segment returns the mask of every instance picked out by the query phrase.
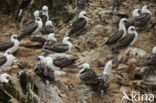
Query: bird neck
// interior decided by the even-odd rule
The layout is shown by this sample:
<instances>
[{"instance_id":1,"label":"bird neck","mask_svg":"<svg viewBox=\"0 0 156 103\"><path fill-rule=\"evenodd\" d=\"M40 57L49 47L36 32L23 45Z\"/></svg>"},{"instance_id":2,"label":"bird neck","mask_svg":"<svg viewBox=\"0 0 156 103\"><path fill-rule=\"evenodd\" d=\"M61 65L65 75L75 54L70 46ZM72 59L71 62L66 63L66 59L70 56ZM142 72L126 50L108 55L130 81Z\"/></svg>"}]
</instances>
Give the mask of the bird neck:
<instances>
[{"instance_id":1,"label":"bird neck","mask_svg":"<svg viewBox=\"0 0 156 103\"><path fill-rule=\"evenodd\" d=\"M12 41L15 45L19 45L19 41L16 39L11 39L11 43Z\"/></svg>"},{"instance_id":2,"label":"bird neck","mask_svg":"<svg viewBox=\"0 0 156 103\"><path fill-rule=\"evenodd\" d=\"M124 24L123 23L119 23L119 30L123 30L124 31L124 35L126 35L126 28Z\"/></svg>"},{"instance_id":3,"label":"bird neck","mask_svg":"<svg viewBox=\"0 0 156 103\"><path fill-rule=\"evenodd\" d=\"M38 24L38 28L41 29L42 29L43 26L43 22L41 21L36 21Z\"/></svg>"},{"instance_id":4,"label":"bird neck","mask_svg":"<svg viewBox=\"0 0 156 103\"><path fill-rule=\"evenodd\" d=\"M69 50L73 49L72 48L72 43L68 41L63 41L63 43L69 46Z\"/></svg>"},{"instance_id":5,"label":"bird neck","mask_svg":"<svg viewBox=\"0 0 156 103\"><path fill-rule=\"evenodd\" d=\"M109 75L110 75L111 70L112 68L112 64L110 60L106 65L104 69L104 72L102 73Z\"/></svg>"}]
</instances>

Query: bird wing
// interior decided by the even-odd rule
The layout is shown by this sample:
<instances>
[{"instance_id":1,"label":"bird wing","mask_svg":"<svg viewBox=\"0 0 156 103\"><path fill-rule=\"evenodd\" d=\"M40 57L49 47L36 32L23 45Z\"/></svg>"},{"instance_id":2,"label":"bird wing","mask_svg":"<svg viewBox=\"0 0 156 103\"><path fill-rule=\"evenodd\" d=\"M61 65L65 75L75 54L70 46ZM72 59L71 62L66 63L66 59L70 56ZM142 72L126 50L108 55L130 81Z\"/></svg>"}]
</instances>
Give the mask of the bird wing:
<instances>
[{"instance_id":1,"label":"bird wing","mask_svg":"<svg viewBox=\"0 0 156 103\"><path fill-rule=\"evenodd\" d=\"M75 33L84 28L87 22L86 21L84 18L78 18L77 20L73 22L71 29L69 33L69 37L70 36Z\"/></svg>"},{"instance_id":2,"label":"bird wing","mask_svg":"<svg viewBox=\"0 0 156 103\"><path fill-rule=\"evenodd\" d=\"M45 28L45 30L47 34L54 33L54 28L51 26L49 26Z\"/></svg>"},{"instance_id":3,"label":"bird wing","mask_svg":"<svg viewBox=\"0 0 156 103\"><path fill-rule=\"evenodd\" d=\"M5 42L7 43L0 44L0 51L5 51L13 46L15 44L12 42Z\"/></svg>"},{"instance_id":4,"label":"bird wing","mask_svg":"<svg viewBox=\"0 0 156 103\"><path fill-rule=\"evenodd\" d=\"M57 41L51 40L47 40L44 45L43 48L46 49L47 49L57 43L55 42Z\"/></svg>"},{"instance_id":5,"label":"bird wing","mask_svg":"<svg viewBox=\"0 0 156 103\"><path fill-rule=\"evenodd\" d=\"M55 45L54 45L48 48L49 50L60 53L68 51L69 48L68 45L64 44L57 44Z\"/></svg>"},{"instance_id":6,"label":"bird wing","mask_svg":"<svg viewBox=\"0 0 156 103\"><path fill-rule=\"evenodd\" d=\"M41 15L40 18L41 18L43 23L45 24L47 20L48 17L45 15Z\"/></svg>"},{"instance_id":7,"label":"bird wing","mask_svg":"<svg viewBox=\"0 0 156 103\"><path fill-rule=\"evenodd\" d=\"M85 81L86 80L97 78L97 75L95 71L91 69L88 69L84 70L82 73L81 71L80 78L80 79Z\"/></svg>"},{"instance_id":8,"label":"bird wing","mask_svg":"<svg viewBox=\"0 0 156 103\"><path fill-rule=\"evenodd\" d=\"M22 32L20 36L19 35L18 40L22 40L25 36L30 35L37 29L38 25L38 23L34 22L36 23L32 23L27 26L26 27Z\"/></svg>"},{"instance_id":9,"label":"bird wing","mask_svg":"<svg viewBox=\"0 0 156 103\"><path fill-rule=\"evenodd\" d=\"M126 28L130 27L131 26L135 26L135 24L137 20L136 21L137 17L133 17L128 19L128 23L126 23Z\"/></svg>"},{"instance_id":10,"label":"bird wing","mask_svg":"<svg viewBox=\"0 0 156 103\"><path fill-rule=\"evenodd\" d=\"M117 47L117 49L122 48L127 46L134 40L135 36L135 34L128 34L123 38L121 39L117 45L116 49Z\"/></svg>"},{"instance_id":11,"label":"bird wing","mask_svg":"<svg viewBox=\"0 0 156 103\"><path fill-rule=\"evenodd\" d=\"M136 27L145 26L151 18L151 15L147 13L143 14L136 18L136 24L135 25Z\"/></svg>"},{"instance_id":12,"label":"bird wing","mask_svg":"<svg viewBox=\"0 0 156 103\"><path fill-rule=\"evenodd\" d=\"M62 68L67 66L71 64L72 63L70 59L64 57L62 58L57 58L53 61L54 65L59 67Z\"/></svg>"},{"instance_id":13,"label":"bird wing","mask_svg":"<svg viewBox=\"0 0 156 103\"><path fill-rule=\"evenodd\" d=\"M8 59L4 56L0 56L0 66L2 66L7 60Z\"/></svg>"},{"instance_id":14,"label":"bird wing","mask_svg":"<svg viewBox=\"0 0 156 103\"><path fill-rule=\"evenodd\" d=\"M105 44L106 45L114 44L115 43L120 39L121 39L122 35L123 37L124 31L123 30L119 30L116 32L111 36L109 38Z\"/></svg>"}]
</instances>

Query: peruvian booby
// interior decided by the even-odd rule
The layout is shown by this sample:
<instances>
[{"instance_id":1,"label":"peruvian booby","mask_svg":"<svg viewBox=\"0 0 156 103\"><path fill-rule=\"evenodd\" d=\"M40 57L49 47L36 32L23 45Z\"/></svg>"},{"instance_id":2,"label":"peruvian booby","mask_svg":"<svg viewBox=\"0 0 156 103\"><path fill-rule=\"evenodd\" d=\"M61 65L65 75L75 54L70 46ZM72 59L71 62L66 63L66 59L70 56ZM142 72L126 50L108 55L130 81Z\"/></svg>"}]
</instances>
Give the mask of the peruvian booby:
<instances>
[{"instance_id":1,"label":"peruvian booby","mask_svg":"<svg viewBox=\"0 0 156 103\"><path fill-rule=\"evenodd\" d=\"M119 41L116 47L111 50L115 51L122 48L129 46L132 46L136 41L138 37L138 32L137 34L136 30L134 26L130 26L128 29L128 34Z\"/></svg>"},{"instance_id":2,"label":"peruvian booby","mask_svg":"<svg viewBox=\"0 0 156 103\"><path fill-rule=\"evenodd\" d=\"M47 52L50 51L58 53L63 53L64 52L71 51L72 47L73 47L71 41L72 39L69 37L65 37L63 40L63 44L56 44L44 47L44 48L43 52Z\"/></svg>"},{"instance_id":3,"label":"peruvian booby","mask_svg":"<svg viewBox=\"0 0 156 103\"><path fill-rule=\"evenodd\" d=\"M40 17L42 20L44 25L49 19L48 10L48 7L47 6L43 6L41 12Z\"/></svg>"},{"instance_id":4,"label":"peruvian booby","mask_svg":"<svg viewBox=\"0 0 156 103\"><path fill-rule=\"evenodd\" d=\"M22 0L20 5L19 8L19 15L17 16L21 16L23 11L23 10L27 8L31 1L32 0Z\"/></svg>"},{"instance_id":5,"label":"peruvian booby","mask_svg":"<svg viewBox=\"0 0 156 103\"><path fill-rule=\"evenodd\" d=\"M85 9L85 7L88 3L89 6L89 0L76 0L76 10L80 11Z\"/></svg>"},{"instance_id":6,"label":"peruvian booby","mask_svg":"<svg viewBox=\"0 0 156 103\"><path fill-rule=\"evenodd\" d=\"M110 75L112 67L116 60L117 59L113 59L113 60L108 61L104 68L104 70L102 74L98 77L98 90L100 94L103 92L106 94L108 94L108 90L107 90L109 86L110 82Z\"/></svg>"},{"instance_id":7,"label":"peruvian booby","mask_svg":"<svg viewBox=\"0 0 156 103\"><path fill-rule=\"evenodd\" d=\"M18 40L22 40L24 37L29 36L33 34L35 34L40 30L42 29L43 23L40 17L37 17L37 18L34 23L32 23L26 26L26 28L24 28L24 29L18 38Z\"/></svg>"},{"instance_id":8,"label":"peruvian booby","mask_svg":"<svg viewBox=\"0 0 156 103\"><path fill-rule=\"evenodd\" d=\"M117 31L111 36L109 38L105 43L105 44L102 45L102 47L106 47L106 46L114 44L118 42L121 38L125 37L126 33L126 27L125 26L128 21L126 18L122 18L120 21L119 26L119 30Z\"/></svg>"},{"instance_id":9,"label":"peruvian booby","mask_svg":"<svg viewBox=\"0 0 156 103\"><path fill-rule=\"evenodd\" d=\"M145 66L150 66L148 67L155 66L156 66L156 47L154 47L152 51L153 54L147 57L145 64Z\"/></svg>"},{"instance_id":10,"label":"peruvian booby","mask_svg":"<svg viewBox=\"0 0 156 103\"><path fill-rule=\"evenodd\" d=\"M13 53L18 49L19 43L18 38L17 40L17 35L12 35L11 38L11 42L6 42L2 44L0 44L0 52L4 52L9 49L10 49L11 53Z\"/></svg>"},{"instance_id":11,"label":"peruvian booby","mask_svg":"<svg viewBox=\"0 0 156 103\"><path fill-rule=\"evenodd\" d=\"M131 26L135 26L135 22L136 23L139 16L141 15L142 11L141 9L135 9L132 14L134 16L128 19L128 23L126 24L126 28L130 27Z\"/></svg>"},{"instance_id":12,"label":"peruvian booby","mask_svg":"<svg viewBox=\"0 0 156 103\"><path fill-rule=\"evenodd\" d=\"M134 26L138 29L141 27L145 27L150 20L151 20L152 14L150 10L149 10L151 6L152 5L148 5L144 6L141 10L142 14L138 17L136 22Z\"/></svg>"},{"instance_id":13,"label":"peruvian booby","mask_svg":"<svg viewBox=\"0 0 156 103\"><path fill-rule=\"evenodd\" d=\"M55 37L55 34L54 33L50 33L48 36L47 40L46 41L43 46L44 49L49 47L52 46L57 43L57 41Z\"/></svg>"},{"instance_id":14,"label":"peruvian booby","mask_svg":"<svg viewBox=\"0 0 156 103\"><path fill-rule=\"evenodd\" d=\"M73 23L71 27L71 29L69 33L69 37L70 37L74 34L80 31L85 28L85 27L87 23L89 19L90 20L87 13L85 11L81 11L79 15L78 19L76 19Z\"/></svg>"},{"instance_id":15,"label":"peruvian booby","mask_svg":"<svg viewBox=\"0 0 156 103\"><path fill-rule=\"evenodd\" d=\"M88 63L84 63L82 66L82 68L79 73L79 77L83 82L84 80L85 84L97 84L97 80L96 80L98 76L97 76L96 72L92 69L91 69L89 64Z\"/></svg>"},{"instance_id":16,"label":"peruvian booby","mask_svg":"<svg viewBox=\"0 0 156 103\"><path fill-rule=\"evenodd\" d=\"M9 74L5 73L1 74L0 75L0 85L2 85L4 83L8 83L11 77Z\"/></svg>"},{"instance_id":17,"label":"peruvian booby","mask_svg":"<svg viewBox=\"0 0 156 103\"><path fill-rule=\"evenodd\" d=\"M34 69L35 73L41 77L41 79L45 80L43 81L47 80L50 81L54 81L55 79L54 71L51 66L50 68L49 66L45 64L40 62L41 63L37 63Z\"/></svg>"},{"instance_id":18,"label":"peruvian booby","mask_svg":"<svg viewBox=\"0 0 156 103\"><path fill-rule=\"evenodd\" d=\"M122 0L112 0L112 10L116 11L119 10L120 5L122 4Z\"/></svg>"},{"instance_id":19,"label":"peruvian booby","mask_svg":"<svg viewBox=\"0 0 156 103\"><path fill-rule=\"evenodd\" d=\"M46 26L42 29L44 30L41 30L41 33L45 35L47 35L51 33L54 33L54 27L52 23L53 22L49 20L46 22Z\"/></svg>"},{"instance_id":20,"label":"peruvian booby","mask_svg":"<svg viewBox=\"0 0 156 103\"><path fill-rule=\"evenodd\" d=\"M1 71L6 67L10 67L13 63L15 59L15 57L11 54L11 50L8 49L6 52L0 55L0 71Z\"/></svg>"}]
</instances>

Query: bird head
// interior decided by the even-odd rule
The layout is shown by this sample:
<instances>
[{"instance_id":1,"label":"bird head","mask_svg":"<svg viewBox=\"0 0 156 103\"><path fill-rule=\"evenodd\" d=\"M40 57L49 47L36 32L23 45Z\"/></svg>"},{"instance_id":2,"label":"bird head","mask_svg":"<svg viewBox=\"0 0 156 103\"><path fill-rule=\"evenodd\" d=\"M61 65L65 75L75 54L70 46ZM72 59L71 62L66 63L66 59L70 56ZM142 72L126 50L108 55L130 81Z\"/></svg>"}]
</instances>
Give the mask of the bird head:
<instances>
[{"instance_id":1,"label":"bird head","mask_svg":"<svg viewBox=\"0 0 156 103\"><path fill-rule=\"evenodd\" d=\"M128 33L134 33L136 30L137 29L133 26L130 26L128 29Z\"/></svg>"},{"instance_id":2,"label":"bird head","mask_svg":"<svg viewBox=\"0 0 156 103\"><path fill-rule=\"evenodd\" d=\"M12 35L11 38L11 40L18 40L18 36L16 35Z\"/></svg>"},{"instance_id":3,"label":"bird head","mask_svg":"<svg viewBox=\"0 0 156 103\"><path fill-rule=\"evenodd\" d=\"M91 20L88 15L85 11L81 11L79 15L79 18L83 18L87 20Z\"/></svg>"},{"instance_id":4,"label":"bird head","mask_svg":"<svg viewBox=\"0 0 156 103\"><path fill-rule=\"evenodd\" d=\"M125 25L127 22L128 24L128 20L126 18L122 18L120 21L120 23L121 23Z\"/></svg>"},{"instance_id":5,"label":"bird head","mask_svg":"<svg viewBox=\"0 0 156 103\"><path fill-rule=\"evenodd\" d=\"M48 36L48 40L56 40L55 35L54 33L50 33Z\"/></svg>"},{"instance_id":6,"label":"bird head","mask_svg":"<svg viewBox=\"0 0 156 103\"><path fill-rule=\"evenodd\" d=\"M40 13L39 10L37 10L34 12L34 16L35 18L39 17Z\"/></svg>"},{"instance_id":7,"label":"bird head","mask_svg":"<svg viewBox=\"0 0 156 103\"><path fill-rule=\"evenodd\" d=\"M48 20L46 23L46 27L50 26L54 26L53 25L52 21Z\"/></svg>"},{"instance_id":8,"label":"bird head","mask_svg":"<svg viewBox=\"0 0 156 103\"><path fill-rule=\"evenodd\" d=\"M73 39L69 37L65 37L63 40L63 42L68 42L66 41L71 42L72 42Z\"/></svg>"},{"instance_id":9,"label":"bird head","mask_svg":"<svg viewBox=\"0 0 156 103\"><path fill-rule=\"evenodd\" d=\"M43 6L42 9L42 11L46 12L47 10L48 12L48 7L47 6Z\"/></svg>"},{"instance_id":10,"label":"bird head","mask_svg":"<svg viewBox=\"0 0 156 103\"><path fill-rule=\"evenodd\" d=\"M152 49L152 52L155 56L156 54L156 46Z\"/></svg>"}]
</instances>

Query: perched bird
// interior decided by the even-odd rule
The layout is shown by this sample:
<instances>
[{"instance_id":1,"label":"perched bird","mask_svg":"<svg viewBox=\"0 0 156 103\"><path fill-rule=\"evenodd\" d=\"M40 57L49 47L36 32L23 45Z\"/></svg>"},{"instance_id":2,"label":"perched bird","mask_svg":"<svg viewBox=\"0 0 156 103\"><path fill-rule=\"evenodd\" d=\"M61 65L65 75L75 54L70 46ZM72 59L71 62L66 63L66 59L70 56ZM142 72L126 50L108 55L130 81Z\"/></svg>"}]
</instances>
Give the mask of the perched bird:
<instances>
[{"instance_id":1,"label":"perched bird","mask_svg":"<svg viewBox=\"0 0 156 103\"><path fill-rule=\"evenodd\" d=\"M150 5L145 5L147 6L143 6L142 10L141 8L142 13L137 19L135 25L134 26L138 29L146 26L149 21L151 20L152 14L150 10L149 11L150 7L153 7Z\"/></svg>"},{"instance_id":2,"label":"perched bird","mask_svg":"<svg viewBox=\"0 0 156 103\"><path fill-rule=\"evenodd\" d=\"M116 43L122 38L126 36L126 27L125 26L128 21L126 18L122 18L120 21L119 26L118 32L117 30L113 35L111 35L107 41L106 40L105 44L102 45L102 47L107 47L105 46L111 45Z\"/></svg>"},{"instance_id":3,"label":"perched bird","mask_svg":"<svg viewBox=\"0 0 156 103\"><path fill-rule=\"evenodd\" d=\"M80 11L85 9L86 5L88 4L89 6L89 0L76 0L76 10Z\"/></svg>"},{"instance_id":4,"label":"perched bird","mask_svg":"<svg viewBox=\"0 0 156 103\"><path fill-rule=\"evenodd\" d=\"M112 0L112 10L116 11L120 9L119 8L123 1L121 0Z\"/></svg>"},{"instance_id":5,"label":"perched bird","mask_svg":"<svg viewBox=\"0 0 156 103\"><path fill-rule=\"evenodd\" d=\"M61 53L69 51L71 51L72 47L73 47L71 41L73 40L69 37L65 37L63 40L63 44L57 44L46 46L44 48L43 52L51 52L49 51L57 53Z\"/></svg>"},{"instance_id":6,"label":"perched bird","mask_svg":"<svg viewBox=\"0 0 156 103\"><path fill-rule=\"evenodd\" d=\"M91 84L89 85L93 84L97 84L97 77L98 77L96 73L93 69L91 69L89 64L88 63L84 63L82 66L82 68L79 73L79 77L81 80L85 82L85 84Z\"/></svg>"},{"instance_id":7,"label":"perched bird","mask_svg":"<svg viewBox=\"0 0 156 103\"><path fill-rule=\"evenodd\" d=\"M154 66L155 68L156 64L156 47L154 47L152 51L153 54L147 57L145 64L145 66L149 66L150 67Z\"/></svg>"},{"instance_id":8,"label":"perched bird","mask_svg":"<svg viewBox=\"0 0 156 103\"><path fill-rule=\"evenodd\" d=\"M46 26L42 29L44 30L41 30L41 33L45 35L47 35L51 33L54 33L54 27L52 23L53 22L49 20L46 22Z\"/></svg>"},{"instance_id":9,"label":"perched bird","mask_svg":"<svg viewBox=\"0 0 156 103\"><path fill-rule=\"evenodd\" d=\"M122 48L129 46L132 46L136 41L138 37L138 32L137 34L136 30L134 26L130 26L128 29L128 33L125 37L120 40L116 47L111 50L115 51Z\"/></svg>"},{"instance_id":10,"label":"perched bird","mask_svg":"<svg viewBox=\"0 0 156 103\"><path fill-rule=\"evenodd\" d=\"M47 6L43 6L40 14L40 18L42 19L44 25L49 19L48 10L48 7Z\"/></svg>"},{"instance_id":11,"label":"perched bird","mask_svg":"<svg viewBox=\"0 0 156 103\"><path fill-rule=\"evenodd\" d=\"M110 80L110 75L112 67L116 60L117 59L113 59L113 60L108 61L104 68L104 70L102 74L98 77L98 90L100 94L104 92L106 94L108 94L108 90L107 89L109 88Z\"/></svg>"},{"instance_id":12,"label":"perched bird","mask_svg":"<svg viewBox=\"0 0 156 103\"><path fill-rule=\"evenodd\" d=\"M29 36L33 34L35 34L40 30L41 30L43 25L42 21L40 17L37 17L37 18L34 23L32 23L27 26L26 25L26 29L25 27L24 29L18 38L18 40L22 40L24 37Z\"/></svg>"},{"instance_id":13,"label":"perched bird","mask_svg":"<svg viewBox=\"0 0 156 103\"><path fill-rule=\"evenodd\" d=\"M55 80L54 69L53 71L52 67L50 67L47 65L43 63L37 63L34 69L35 73L41 77L41 79L45 80L43 81L47 80L50 81L54 81Z\"/></svg>"},{"instance_id":14,"label":"perched bird","mask_svg":"<svg viewBox=\"0 0 156 103\"><path fill-rule=\"evenodd\" d=\"M12 55L10 50L8 49L6 52L0 55L0 71L1 71L6 67L10 67L13 63L15 59L16 58Z\"/></svg>"},{"instance_id":15,"label":"perched bird","mask_svg":"<svg viewBox=\"0 0 156 103\"><path fill-rule=\"evenodd\" d=\"M23 10L27 8L31 1L32 0L22 0L20 5L19 8L19 16L18 14L19 18L22 14L23 12Z\"/></svg>"},{"instance_id":16,"label":"perched bird","mask_svg":"<svg viewBox=\"0 0 156 103\"><path fill-rule=\"evenodd\" d=\"M130 27L131 26L135 26L135 22L136 23L139 16L141 15L142 11L141 9L135 9L133 12L133 17L132 17L128 19L128 23L126 24L126 28Z\"/></svg>"},{"instance_id":17,"label":"perched bird","mask_svg":"<svg viewBox=\"0 0 156 103\"><path fill-rule=\"evenodd\" d=\"M44 50L46 48L50 48L48 47L52 46L57 43L57 41L55 37L55 34L54 33L50 33L48 36L47 40L46 41L43 46Z\"/></svg>"},{"instance_id":18,"label":"perched bird","mask_svg":"<svg viewBox=\"0 0 156 103\"><path fill-rule=\"evenodd\" d=\"M89 20L90 20L87 13L85 11L81 11L79 15L78 19L75 20L72 25L71 29L69 33L69 37L70 37L74 34L77 33L83 29L84 29L88 21Z\"/></svg>"},{"instance_id":19,"label":"perched bird","mask_svg":"<svg viewBox=\"0 0 156 103\"><path fill-rule=\"evenodd\" d=\"M12 35L11 38L11 42L6 42L2 44L0 44L0 52L4 52L9 49L11 53L13 53L18 49L19 43L18 38L17 40L17 35Z\"/></svg>"}]
</instances>

